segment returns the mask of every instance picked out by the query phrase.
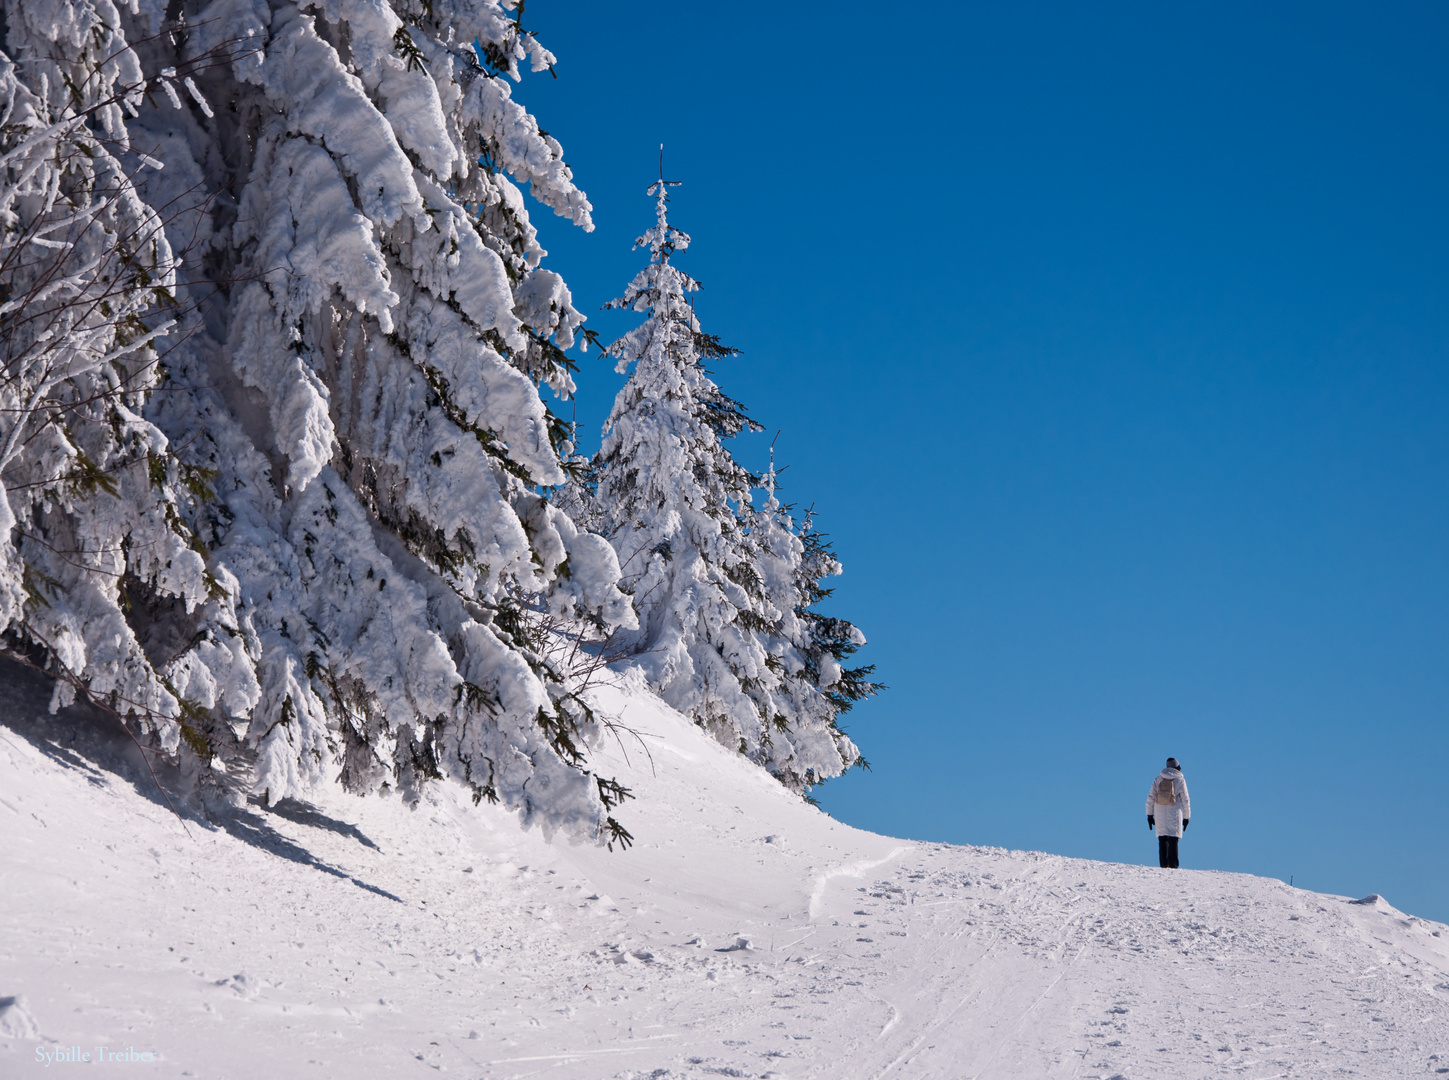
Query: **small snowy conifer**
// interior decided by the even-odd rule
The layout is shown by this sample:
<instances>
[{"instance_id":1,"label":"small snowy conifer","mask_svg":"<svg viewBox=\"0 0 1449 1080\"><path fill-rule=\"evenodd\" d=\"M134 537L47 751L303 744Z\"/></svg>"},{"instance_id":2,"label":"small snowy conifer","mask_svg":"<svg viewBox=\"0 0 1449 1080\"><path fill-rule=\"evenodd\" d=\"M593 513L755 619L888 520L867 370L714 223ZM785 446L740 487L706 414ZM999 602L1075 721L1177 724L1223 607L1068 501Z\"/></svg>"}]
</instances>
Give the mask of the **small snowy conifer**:
<instances>
[{"instance_id":1,"label":"small snowy conifer","mask_svg":"<svg viewBox=\"0 0 1449 1080\"><path fill-rule=\"evenodd\" d=\"M773 470L765 508L756 511L750 500L757 479L734 459L723 440L759 426L713 382L704 363L733 353L702 330L687 296L699 285L672 263L691 239L668 222L668 182L663 179L648 189L656 203L656 224L635 245L649 249L651 260L612 306L648 313L645 322L607 347L621 373L634 368L613 407L596 465L597 495L581 490L570 498L600 516L617 552L640 616L640 627L626 643L658 693L724 743L751 758L797 792L837 774L860 758L856 749L834 724L843 707L838 658L864 641L849 623L835 625L846 640L825 642L816 632L822 618L806 610L821 595L818 579L840 568L806 532L803 538L773 493ZM862 681L856 689L866 694L874 688Z\"/></svg>"},{"instance_id":2,"label":"small snowy conifer","mask_svg":"<svg viewBox=\"0 0 1449 1080\"><path fill-rule=\"evenodd\" d=\"M702 362L732 352L702 330L686 295L699 285L671 263L674 254L689 247L689 236L668 224L668 182L661 179L647 190L656 202L656 225L636 241L652 258L611 307L647 312L646 322L608 346L620 372L634 370L616 398L598 458L597 498L641 621L629 644L651 683L669 704L690 715L726 745L756 755L767 732L746 688L768 676L763 650L738 617L754 607L759 581L750 561L741 508L748 504L754 477L734 460L722 440L757 425L713 383Z\"/></svg>"},{"instance_id":3,"label":"small snowy conifer","mask_svg":"<svg viewBox=\"0 0 1449 1080\"><path fill-rule=\"evenodd\" d=\"M853 742L838 728L837 718L859 701L882 688L868 680L873 667L845 668L841 663L866 642L863 634L852 623L816 612L813 606L831 594L820 582L841 572L841 566L808 514L798 523L777 496L777 478L773 463L763 479L764 505L749 510L751 546L762 583L765 617L755 628L769 656L768 665L775 678L755 698L774 728L764 764L790 788L802 792L856 764L865 764Z\"/></svg>"}]
</instances>

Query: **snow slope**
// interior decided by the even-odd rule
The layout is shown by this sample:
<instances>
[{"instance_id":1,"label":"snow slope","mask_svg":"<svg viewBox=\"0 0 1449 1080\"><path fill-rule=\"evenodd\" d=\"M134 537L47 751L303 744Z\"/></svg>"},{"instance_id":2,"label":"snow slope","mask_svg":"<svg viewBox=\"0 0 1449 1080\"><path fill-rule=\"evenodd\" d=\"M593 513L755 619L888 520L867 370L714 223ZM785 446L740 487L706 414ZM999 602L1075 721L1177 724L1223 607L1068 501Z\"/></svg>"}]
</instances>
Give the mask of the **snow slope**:
<instances>
[{"instance_id":1,"label":"snow slope","mask_svg":"<svg viewBox=\"0 0 1449 1080\"><path fill-rule=\"evenodd\" d=\"M599 752L641 796L621 814L638 841L626 854L573 846L519 830L513 818L446 789L414 813L394 802L330 795L315 806L252 807L226 820L179 822L166 808L123 737L77 710L45 721L46 686L10 669L0 679L0 1077L64 1074L81 1063L38 1061L36 1048L151 1052L158 1060L106 1064L127 1074L216 1078L527 1077L985 1077L1409 1077L1449 1072L1449 931L1372 899L1356 902L1243 875L1103 864L1039 854L899 841L850 829L791 797L761 772L720 747L635 685L598 691L597 703L630 729Z\"/></svg>"}]
</instances>

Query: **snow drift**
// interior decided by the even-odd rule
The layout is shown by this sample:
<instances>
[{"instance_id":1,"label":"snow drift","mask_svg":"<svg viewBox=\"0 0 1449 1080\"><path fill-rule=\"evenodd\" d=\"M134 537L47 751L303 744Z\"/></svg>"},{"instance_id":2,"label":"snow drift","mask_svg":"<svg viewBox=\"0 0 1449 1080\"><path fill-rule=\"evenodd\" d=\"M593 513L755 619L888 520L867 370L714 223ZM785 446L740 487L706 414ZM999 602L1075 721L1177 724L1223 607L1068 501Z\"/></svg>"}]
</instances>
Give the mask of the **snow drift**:
<instances>
[{"instance_id":1,"label":"snow drift","mask_svg":"<svg viewBox=\"0 0 1449 1080\"><path fill-rule=\"evenodd\" d=\"M1449 929L1397 911L1379 896L1353 902L1243 875L1104 864L1034 853L908 842L852 830L811 808L626 678L593 696L614 732L595 753L641 794L629 821L638 841L626 854L547 840L498 807L473 807L462 786L436 785L418 808L335 793L314 804L252 805L226 818L173 817L124 735L74 708L47 719L45 683L7 669L0 684L0 868L7 922L0 954L0 1074L49 1076L39 1055L71 1047L155 1054L128 1066L137 1075L223 1077L652 1077L1066 1077L1349 1076L1393 1078L1449 1072Z\"/></svg>"}]
</instances>

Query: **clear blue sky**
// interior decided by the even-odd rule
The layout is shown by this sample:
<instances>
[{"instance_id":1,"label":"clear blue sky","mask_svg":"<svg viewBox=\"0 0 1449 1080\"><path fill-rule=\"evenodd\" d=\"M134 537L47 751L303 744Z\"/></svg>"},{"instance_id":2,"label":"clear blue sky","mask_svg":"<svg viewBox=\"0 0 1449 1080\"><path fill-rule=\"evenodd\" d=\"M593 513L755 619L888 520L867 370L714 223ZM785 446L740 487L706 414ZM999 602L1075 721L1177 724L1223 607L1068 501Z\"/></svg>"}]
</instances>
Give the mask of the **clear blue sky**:
<instances>
[{"instance_id":1,"label":"clear blue sky","mask_svg":"<svg viewBox=\"0 0 1449 1080\"><path fill-rule=\"evenodd\" d=\"M716 374L770 431L738 442L737 456L757 467L776 428L788 499L815 505L846 566L831 609L861 625L888 691L846 718L874 768L825 785L821 801L838 819L887 834L1154 863L1142 807L1149 781L1169 753L1182 758L1196 804L1183 864L1273 875L1313 889L1356 895L1376 891L1413 913L1449 921L1449 201L1449 8L1441 4L823 4L744 5L533 0L525 21L560 58L557 80L530 75L517 93L559 140L596 209L592 236L536 211L543 240L586 311L617 294L642 262L630 243L651 221L645 190L664 142L677 222L696 242L680 263L707 286L696 304L706 329L745 351ZM621 378L590 353L577 406L590 450ZM610 338L632 321L601 311L589 323Z\"/></svg>"}]
</instances>

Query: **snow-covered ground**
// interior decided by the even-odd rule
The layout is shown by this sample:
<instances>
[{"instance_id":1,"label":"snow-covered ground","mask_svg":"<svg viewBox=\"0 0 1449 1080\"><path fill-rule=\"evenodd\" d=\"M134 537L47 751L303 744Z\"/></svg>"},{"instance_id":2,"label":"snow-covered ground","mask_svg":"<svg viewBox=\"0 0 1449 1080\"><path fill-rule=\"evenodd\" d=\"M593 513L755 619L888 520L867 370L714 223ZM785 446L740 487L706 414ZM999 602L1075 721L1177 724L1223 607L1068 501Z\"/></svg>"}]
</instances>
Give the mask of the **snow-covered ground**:
<instances>
[{"instance_id":1,"label":"snow-covered ground","mask_svg":"<svg viewBox=\"0 0 1449 1080\"><path fill-rule=\"evenodd\" d=\"M894 1077L989 1078L1408 1077L1449 1073L1449 928L1400 913L1378 898L1354 902L1243 875L1103 864L1039 854L901 841L859 832L805 805L638 689L601 689L597 702L633 731L599 752L639 796L621 815L638 840L626 854L550 842L445 788L419 810L342 795L183 826L165 807L122 737L73 716L40 721L49 692L37 679L0 672L0 1076L53 1075L82 1067L65 1053L154 1055L156 1061L102 1061L125 1074L212 1078L533 1077ZM47 1066L36 1049L63 1055Z\"/></svg>"}]
</instances>

